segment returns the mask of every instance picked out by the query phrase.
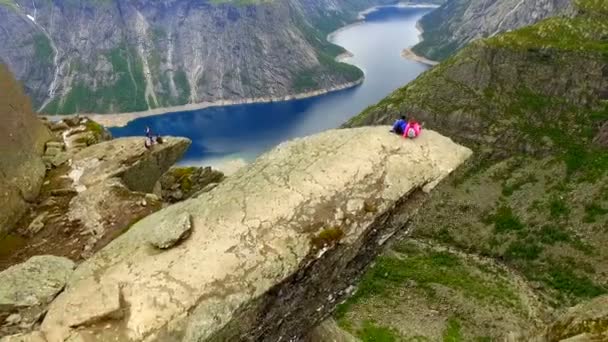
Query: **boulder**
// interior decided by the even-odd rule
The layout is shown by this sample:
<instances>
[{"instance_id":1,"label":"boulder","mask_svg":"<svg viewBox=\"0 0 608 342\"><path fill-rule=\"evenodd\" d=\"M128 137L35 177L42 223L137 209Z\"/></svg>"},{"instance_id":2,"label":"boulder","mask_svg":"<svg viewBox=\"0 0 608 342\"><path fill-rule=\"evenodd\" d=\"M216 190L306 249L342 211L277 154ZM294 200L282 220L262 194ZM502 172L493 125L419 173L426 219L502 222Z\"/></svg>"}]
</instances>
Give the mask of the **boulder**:
<instances>
[{"instance_id":1,"label":"boulder","mask_svg":"<svg viewBox=\"0 0 608 342\"><path fill-rule=\"evenodd\" d=\"M37 331L35 331L30 333L24 334L19 334L8 336L6 336L2 338L0 338L0 342L47 342L44 336L41 332Z\"/></svg>"},{"instance_id":2,"label":"boulder","mask_svg":"<svg viewBox=\"0 0 608 342\"><path fill-rule=\"evenodd\" d=\"M74 333L72 305L88 306L87 295L92 285L120 284L124 314L122 318L104 321L102 326L86 325L77 329L80 335L94 334L98 341L220 341L294 340L300 338L328 315L391 236L407 233L406 224L433 187L469 157L471 151L432 131L427 131L416 140L407 140L388 133L388 127L369 127L360 129L334 130L282 144L225 180L212 191L166 208L141 220L130 229L77 268L66 289L50 306L41 328L49 342L65 341ZM160 251L149 243L149 237L159 226L182 223L186 214L191 220L191 235L173 248Z\"/></svg>"},{"instance_id":3,"label":"boulder","mask_svg":"<svg viewBox=\"0 0 608 342\"><path fill-rule=\"evenodd\" d=\"M26 211L29 202L35 200L40 190L46 170L42 157L46 142L51 139L51 133L33 111L29 99L24 93L20 84L14 78L4 65L0 63L0 115L1 119L0 128L0 236L12 229L14 225Z\"/></svg>"},{"instance_id":4,"label":"boulder","mask_svg":"<svg viewBox=\"0 0 608 342\"><path fill-rule=\"evenodd\" d=\"M23 263L11 267L1 272L0 273L0 312L9 312L16 309L21 308L47 304L63 289L67 281L75 266L71 260L65 258L52 256L36 256Z\"/></svg>"},{"instance_id":5,"label":"boulder","mask_svg":"<svg viewBox=\"0 0 608 342\"><path fill-rule=\"evenodd\" d=\"M544 341L608 341L608 295L603 295L569 309L547 328L544 334Z\"/></svg>"},{"instance_id":6,"label":"boulder","mask_svg":"<svg viewBox=\"0 0 608 342\"><path fill-rule=\"evenodd\" d=\"M162 176L160 181L163 199L168 202L176 202L199 195L212 189L209 185L221 182L224 178L224 174L209 167L173 167Z\"/></svg>"},{"instance_id":7,"label":"boulder","mask_svg":"<svg viewBox=\"0 0 608 342\"><path fill-rule=\"evenodd\" d=\"M190 234L192 227L190 214L184 213L182 216L176 219L172 218L168 221L160 221L149 233L149 237L148 241L155 247L161 249L167 249L172 247L185 238Z\"/></svg>"},{"instance_id":8,"label":"boulder","mask_svg":"<svg viewBox=\"0 0 608 342\"><path fill-rule=\"evenodd\" d=\"M68 303L67 306L71 313L70 318L67 323L70 327L75 327L87 325L103 320L114 319L118 319L122 317L120 298L120 290L118 284L114 283L106 283L102 285L92 282L85 292L78 293L80 296L73 297L73 302Z\"/></svg>"},{"instance_id":9,"label":"boulder","mask_svg":"<svg viewBox=\"0 0 608 342\"><path fill-rule=\"evenodd\" d=\"M152 192L157 181L183 154L191 144L189 139L175 137L166 137L163 144L154 145L150 151L144 147L145 138L122 138L103 142L86 148L76 153L72 159L72 171L71 176L77 189L83 190L90 186L103 180L116 177L121 179L126 186L133 191Z\"/></svg>"},{"instance_id":10,"label":"boulder","mask_svg":"<svg viewBox=\"0 0 608 342\"><path fill-rule=\"evenodd\" d=\"M162 202L158 199L154 200L145 193L131 191L117 178L110 178L90 186L70 200L69 206L65 216L71 221L76 221L81 223L84 230L90 237L87 243L89 251L100 241L111 239L114 235L110 236L106 235L111 232L118 233L124 228L159 209ZM146 205L142 206L143 201Z\"/></svg>"}]
</instances>

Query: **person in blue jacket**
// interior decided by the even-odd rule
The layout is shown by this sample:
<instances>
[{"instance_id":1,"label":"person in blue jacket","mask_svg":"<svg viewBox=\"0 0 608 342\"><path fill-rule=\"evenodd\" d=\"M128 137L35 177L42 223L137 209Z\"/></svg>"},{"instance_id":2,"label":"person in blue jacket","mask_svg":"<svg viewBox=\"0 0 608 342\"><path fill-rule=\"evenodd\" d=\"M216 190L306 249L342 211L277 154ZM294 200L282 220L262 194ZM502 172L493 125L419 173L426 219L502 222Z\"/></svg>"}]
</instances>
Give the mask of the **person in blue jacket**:
<instances>
[{"instance_id":1,"label":"person in blue jacket","mask_svg":"<svg viewBox=\"0 0 608 342\"><path fill-rule=\"evenodd\" d=\"M394 124L393 125L391 132L392 132L398 135L403 135L403 132L404 134L407 123L407 121L405 116L401 116L400 119L396 120Z\"/></svg>"}]
</instances>

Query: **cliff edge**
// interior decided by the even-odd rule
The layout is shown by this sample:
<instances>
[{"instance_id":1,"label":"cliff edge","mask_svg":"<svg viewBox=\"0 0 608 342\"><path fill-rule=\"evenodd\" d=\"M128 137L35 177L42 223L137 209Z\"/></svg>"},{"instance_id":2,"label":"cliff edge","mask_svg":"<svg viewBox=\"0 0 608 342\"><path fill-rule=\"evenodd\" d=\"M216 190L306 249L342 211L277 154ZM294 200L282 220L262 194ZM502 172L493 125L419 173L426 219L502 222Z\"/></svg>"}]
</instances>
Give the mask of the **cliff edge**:
<instances>
[{"instance_id":1,"label":"cliff edge","mask_svg":"<svg viewBox=\"0 0 608 342\"><path fill-rule=\"evenodd\" d=\"M417 140L407 140L389 133L387 126L330 131L282 144L226 180L210 192L167 208L145 218L77 268L63 293L52 303L41 328L50 342L79 338L83 341L128 341L286 340L303 336L310 328L328 315L338 301L352 291L352 283L390 237L406 228L410 217L432 188L470 156L471 151L432 131L427 131Z\"/></svg>"}]
</instances>

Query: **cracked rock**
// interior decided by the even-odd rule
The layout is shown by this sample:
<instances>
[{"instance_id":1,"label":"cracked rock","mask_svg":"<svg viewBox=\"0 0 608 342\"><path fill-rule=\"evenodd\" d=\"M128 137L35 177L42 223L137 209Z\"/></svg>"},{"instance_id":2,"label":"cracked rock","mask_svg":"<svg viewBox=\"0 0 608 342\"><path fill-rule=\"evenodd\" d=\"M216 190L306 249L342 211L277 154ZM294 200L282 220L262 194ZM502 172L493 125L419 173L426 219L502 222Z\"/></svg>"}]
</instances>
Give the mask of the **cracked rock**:
<instances>
[{"instance_id":1,"label":"cracked rock","mask_svg":"<svg viewBox=\"0 0 608 342\"><path fill-rule=\"evenodd\" d=\"M71 314L66 323L71 327L75 327L87 325L106 319L120 319L123 314L120 301L120 289L117 283L111 283L97 284L91 281L88 286L87 290L72 298L67 304L67 308Z\"/></svg>"},{"instance_id":2,"label":"cracked rock","mask_svg":"<svg viewBox=\"0 0 608 342\"><path fill-rule=\"evenodd\" d=\"M188 214L183 214L173 222L161 221L159 225L150 233L148 242L157 248L162 249L167 249L172 247L185 238L190 234L192 227L191 216Z\"/></svg>"},{"instance_id":3,"label":"cracked rock","mask_svg":"<svg viewBox=\"0 0 608 342\"><path fill-rule=\"evenodd\" d=\"M23 263L15 265L1 272L0 273L0 312L9 312L15 309L46 304L50 302L64 287L75 266L74 262L66 258L53 256L35 256Z\"/></svg>"},{"instance_id":4,"label":"cracked rock","mask_svg":"<svg viewBox=\"0 0 608 342\"><path fill-rule=\"evenodd\" d=\"M80 297L80 304L95 310L93 303L87 303L92 283L119 284L125 308L129 310L124 320L104 322L109 328L80 326L77 332L95 334L98 341L113 341L116 336L128 336L130 341L150 341L151 335L163 340L188 342L213 340L238 341L245 335L247 341L272 340L301 336L332 311L335 304L327 304L327 297L345 290L382 249L377 243L383 237L403 229L403 223L411 218L427 196L420 188L444 178L471 155L470 150L430 130L412 141L387 132L389 128L381 126L333 130L281 144L239 171L238 177L228 177L212 191L170 206L140 220L127 231L79 266L66 289L50 306L41 327L50 342L64 342L75 330L71 302ZM339 222L339 226L329 226L339 208L351 223ZM315 239L328 246L327 252L314 260L319 251ZM346 205L352 199L373 199L368 205L353 203ZM164 248L173 246L188 234L188 238L178 246L160 252L151 247Z\"/></svg>"},{"instance_id":5,"label":"cracked rock","mask_svg":"<svg viewBox=\"0 0 608 342\"><path fill-rule=\"evenodd\" d=\"M47 342L47 341L42 333L38 331L35 331L30 333L24 334L19 334L8 336L6 336L2 338L0 338L0 342Z\"/></svg>"}]
</instances>

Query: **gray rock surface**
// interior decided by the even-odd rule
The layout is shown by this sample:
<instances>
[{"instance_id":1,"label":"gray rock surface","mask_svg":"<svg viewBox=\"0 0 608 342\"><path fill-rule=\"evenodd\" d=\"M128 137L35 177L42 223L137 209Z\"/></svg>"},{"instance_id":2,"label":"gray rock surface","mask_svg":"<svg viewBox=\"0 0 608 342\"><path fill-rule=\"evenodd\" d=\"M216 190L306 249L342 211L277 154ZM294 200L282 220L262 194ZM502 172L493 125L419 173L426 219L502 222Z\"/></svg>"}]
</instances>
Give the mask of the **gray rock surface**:
<instances>
[{"instance_id":1,"label":"gray rock surface","mask_svg":"<svg viewBox=\"0 0 608 342\"><path fill-rule=\"evenodd\" d=\"M223 173L208 167L174 167L165 173L160 180L161 194L164 200L168 202L174 202L189 198L211 190L209 185L214 183L216 184L222 181L225 177Z\"/></svg>"},{"instance_id":2,"label":"gray rock surface","mask_svg":"<svg viewBox=\"0 0 608 342\"><path fill-rule=\"evenodd\" d=\"M65 258L52 256L36 256L21 264L16 265L0 272L0 312L5 312L20 308L42 305L49 303L64 287L75 266L71 260Z\"/></svg>"},{"instance_id":3,"label":"gray rock surface","mask_svg":"<svg viewBox=\"0 0 608 342\"><path fill-rule=\"evenodd\" d=\"M169 221L161 221L157 223L149 234L148 242L157 248L162 249L167 249L173 247L175 244L184 239L191 233L192 227L191 216L186 213L177 218L173 218Z\"/></svg>"},{"instance_id":4,"label":"gray rock surface","mask_svg":"<svg viewBox=\"0 0 608 342\"><path fill-rule=\"evenodd\" d=\"M0 338L0 342L47 342L42 333L38 331L37 331L25 334L17 334Z\"/></svg>"},{"instance_id":5,"label":"gray rock surface","mask_svg":"<svg viewBox=\"0 0 608 342\"><path fill-rule=\"evenodd\" d=\"M70 318L66 323L71 327L77 327L92 324L101 320L114 319L118 319L122 317L120 297L120 289L117 283L107 283L102 285L92 282L85 292L79 293L79 296L73 298L73 302L69 302L67 305L70 312Z\"/></svg>"},{"instance_id":6,"label":"gray rock surface","mask_svg":"<svg viewBox=\"0 0 608 342\"><path fill-rule=\"evenodd\" d=\"M255 6L225 1L221 5L207 0L194 2L186 0L168 1L129 1L77 2L31 0L8 0L0 4L0 56L23 82L37 106L51 113L96 112L132 112L153 108L221 100L239 100L245 98L280 97L308 90L325 88L353 81L362 76L356 69L343 65L338 68L327 52L331 50L324 38L328 32L317 30L315 26L335 28L355 18L356 12L374 4L392 2L388 0L320 0L256 1Z\"/></svg>"},{"instance_id":7,"label":"gray rock surface","mask_svg":"<svg viewBox=\"0 0 608 342\"><path fill-rule=\"evenodd\" d=\"M33 201L38 196L45 174L45 167L41 157L44 150L46 141L51 139L50 133L33 112L29 100L17 82L5 66L0 63L0 200L0 236L12 229L14 225L26 211L29 201Z\"/></svg>"},{"instance_id":8,"label":"gray rock surface","mask_svg":"<svg viewBox=\"0 0 608 342\"><path fill-rule=\"evenodd\" d=\"M161 176L165 172L180 158L190 145L190 139L174 137L165 137L163 144L154 145L151 150L146 149L144 145L145 138L122 138L100 143L89 147L75 154L72 159L72 170L70 175L74 181L75 188L79 191L83 191L87 188L103 180L111 178L120 178L129 189L135 191L152 192L156 183Z\"/></svg>"},{"instance_id":9,"label":"gray rock surface","mask_svg":"<svg viewBox=\"0 0 608 342\"><path fill-rule=\"evenodd\" d=\"M141 220L128 231L78 267L65 291L52 304L41 328L49 342L66 341L73 332L71 305L87 306L87 295L92 283L102 286L119 283L126 313L121 320L104 321L104 330L93 326L78 330L83 335L95 332L96 340L133 341L184 341L229 340L292 339L302 335L322 320L390 236L403 231L403 224L433 187L470 156L471 151L430 130L414 141L389 134L386 127L331 131L282 144L223 182L211 192L171 206ZM157 228L159 222L179 222L186 214L191 216L192 230L190 237L170 250L158 251L147 242L151 231ZM398 219L391 214L398 208L401 215Z\"/></svg>"}]
</instances>

